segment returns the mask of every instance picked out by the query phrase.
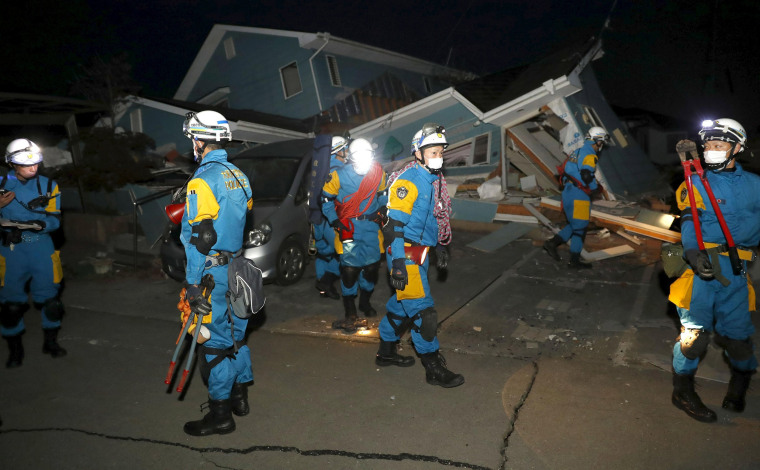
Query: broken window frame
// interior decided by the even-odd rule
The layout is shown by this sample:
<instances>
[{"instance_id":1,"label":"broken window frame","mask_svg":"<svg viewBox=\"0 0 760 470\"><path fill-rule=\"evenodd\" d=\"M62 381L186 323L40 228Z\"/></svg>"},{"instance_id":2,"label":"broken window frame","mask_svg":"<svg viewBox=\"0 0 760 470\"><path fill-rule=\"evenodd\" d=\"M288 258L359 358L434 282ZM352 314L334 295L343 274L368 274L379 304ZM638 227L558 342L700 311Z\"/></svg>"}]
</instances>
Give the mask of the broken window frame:
<instances>
[{"instance_id":1,"label":"broken window frame","mask_svg":"<svg viewBox=\"0 0 760 470\"><path fill-rule=\"evenodd\" d=\"M284 66L279 69L284 98L287 100L303 92L303 86L300 77L300 73L297 62L293 61ZM292 83L288 84L289 78ZM297 91L294 86L297 86ZM295 74L292 74L294 70Z\"/></svg>"},{"instance_id":2,"label":"broken window frame","mask_svg":"<svg viewBox=\"0 0 760 470\"><path fill-rule=\"evenodd\" d=\"M582 105L583 110L584 114L588 119L589 123L592 127L596 126L601 127L606 130L610 137L609 141L606 145L615 146L619 145L618 144L615 139L612 132L605 126L596 111L592 106Z\"/></svg>"}]
</instances>

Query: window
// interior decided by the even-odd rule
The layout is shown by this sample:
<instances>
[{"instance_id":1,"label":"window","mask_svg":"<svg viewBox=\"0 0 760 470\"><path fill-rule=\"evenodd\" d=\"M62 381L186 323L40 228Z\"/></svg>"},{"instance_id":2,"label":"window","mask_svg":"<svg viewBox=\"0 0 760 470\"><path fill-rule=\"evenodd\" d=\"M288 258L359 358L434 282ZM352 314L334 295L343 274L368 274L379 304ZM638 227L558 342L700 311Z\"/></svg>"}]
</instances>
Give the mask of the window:
<instances>
[{"instance_id":1,"label":"window","mask_svg":"<svg viewBox=\"0 0 760 470\"><path fill-rule=\"evenodd\" d=\"M428 77L423 77L423 84L425 92L429 94L432 92L432 87L430 81Z\"/></svg>"},{"instance_id":2,"label":"window","mask_svg":"<svg viewBox=\"0 0 760 470\"><path fill-rule=\"evenodd\" d=\"M130 113L130 127L132 132L137 133L141 133L143 129L142 124L141 109L136 109Z\"/></svg>"},{"instance_id":3,"label":"window","mask_svg":"<svg viewBox=\"0 0 760 470\"><path fill-rule=\"evenodd\" d=\"M451 167L489 164L490 133L487 133L451 146L444 152L444 158L446 166Z\"/></svg>"},{"instance_id":4,"label":"window","mask_svg":"<svg viewBox=\"0 0 760 470\"><path fill-rule=\"evenodd\" d=\"M301 92L302 92L302 87L297 64L296 62L293 62L281 68L280 71L284 94L286 99L291 97Z\"/></svg>"},{"instance_id":5,"label":"window","mask_svg":"<svg viewBox=\"0 0 760 470\"><path fill-rule=\"evenodd\" d=\"M328 55L326 57L328 69L330 76L331 84L334 86L339 87L342 85L339 72L337 61L336 57Z\"/></svg>"},{"instance_id":6,"label":"window","mask_svg":"<svg viewBox=\"0 0 760 470\"><path fill-rule=\"evenodd\" d=\"M223 41L226 59L229 60L235 57L236 55L235 47L234 42L232 37L229 37Z\"/></svg>"}]
</instances>

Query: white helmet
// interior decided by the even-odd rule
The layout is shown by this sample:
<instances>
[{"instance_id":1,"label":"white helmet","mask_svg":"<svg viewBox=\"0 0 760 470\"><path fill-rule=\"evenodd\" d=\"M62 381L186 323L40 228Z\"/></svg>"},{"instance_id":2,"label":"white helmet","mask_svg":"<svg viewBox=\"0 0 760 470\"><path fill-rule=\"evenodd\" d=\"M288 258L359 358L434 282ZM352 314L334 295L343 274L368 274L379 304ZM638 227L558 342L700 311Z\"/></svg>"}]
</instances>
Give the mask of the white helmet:
<instances>
[{"instance_id":1,"label":"white helmet","mask_svg":"<svg viewBox=\"0 0 760 470\"><path fill-rule=\"evenodd\" d=\"M344 150L348 145L348 141L345 137L339 136L335 136L332 138L331 153L332 155L336 154L342 150Z\"/></svg>"},{"instance_id":2,"label":"white helmet","mask_svg":"<svg viewBox=\"0 0 760 470\"><path fill-rule=\"evenodd\" d=\"M6 148L5 159L6 163L26 166L37 165L43 161L43 156L40 148L29 139L14 139Z\"/></svg>"},{"instance_id":3,"label":"white helmet","mask_svg":"<svg viewBox=\"0 0 760 470\"><path fill-rule=\"evenodd\" d=\"M373 147L369 141L362 138L351 141L348 147L348 162L352 164L357 174L363 175L367 173L373 161L374 153Z\"/></svg>"},{"instance_id":4,"label":"white helmet","mask_svg":"<svg viewBox=\"0 0 760 470\"><path fill-rule=\"evenodd\" d=\"M713 120L707 120L703 121L701 130L699 131L699 135L703 143L712 140L719 140L741 145L743 150L746 144L747 136L746 132L742 125L733 119L723 118Z\"/></svg>"},{"instance_id":5,"label":"white helmet","mask_svg":"<svg viewBox=\"0 0 760 470\"><path fill-rule=\"evenodd\" d=\"M227 120L223 115L215 111L206 110L198 113L192 112L187 113L183 126L183 132L189 139L208 141L227 141L231 140L231 129Z\"/></svg>"},{"instance_id":6,"label":"white helmet","mask_svg":"<svg viewBox=\"0 0 760 470\"><path fill-rule=\"evenodd\" d=\"M414 154L418 149L419 151L419 141L422 135L422 130L418 130L415 134L411 142L411 154L414 155Z\"/></svg>"},{"instance_id":7,"label":"white helmet","mask_svg":"<svg viewBox=\"0 0 760 470\"><path fill-rule=\"evenodd\" d=\"M445 134L445 128L442 126L435 123L426 123L419 132L420 136L417 145L417 150L422 150L426 147L439 145L444 147L444 149L448 147L448 143Z\"/></svg>"},{"instance_id":8,"label":"white helmet","mask_svg":"<svg viewBox=\"0 0 760 470\"><path fill-rule=\"evenodd\" d=\"M610 136L604 128L597 126L593 126L595 127L590 128L585 137L588 140L592 140L596 143L602 143L607 144L610 140Z\"/></svg>"}]
</instances>

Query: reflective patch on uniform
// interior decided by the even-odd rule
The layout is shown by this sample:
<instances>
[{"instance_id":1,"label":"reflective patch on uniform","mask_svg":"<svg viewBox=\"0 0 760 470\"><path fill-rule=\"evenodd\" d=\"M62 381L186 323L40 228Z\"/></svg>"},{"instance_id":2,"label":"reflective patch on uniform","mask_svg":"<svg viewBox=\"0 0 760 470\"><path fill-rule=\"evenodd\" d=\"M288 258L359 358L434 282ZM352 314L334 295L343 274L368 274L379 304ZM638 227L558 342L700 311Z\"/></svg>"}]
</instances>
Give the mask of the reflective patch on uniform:
<instances>
[{"instance_id":1,"label":"reflective patch on uniform","mask_svg":"<svg viewBox=\"0 0 760 470\"><path fill-rule=\"evenodd\" d=\"M328 173L325 183L329 183L332 179L332 173L330 173L329 175Z\"/></svg>"},{"instance_id":2,"label":"reflective patch on uniform","mask_svg":"<svg viewBox=\"0 0 760 470\"><path fill-rule=\"evenodd\" d=\"M687 188L683 188L680 195L680 200L685 202L687 200L688 196L688 190Z\"/></svg>"},{"instance_id":3,"label":"reflective patch on uniform","mask_svg":"<svg viewBox=\"0 0 760 470\"><path fill-rule=\"evenodd\" d=\"M404 199L408 194L408 190L406 187L402 186L398 188L397 189L396 194L399 199Z\"/></svg>"}]
</instances>

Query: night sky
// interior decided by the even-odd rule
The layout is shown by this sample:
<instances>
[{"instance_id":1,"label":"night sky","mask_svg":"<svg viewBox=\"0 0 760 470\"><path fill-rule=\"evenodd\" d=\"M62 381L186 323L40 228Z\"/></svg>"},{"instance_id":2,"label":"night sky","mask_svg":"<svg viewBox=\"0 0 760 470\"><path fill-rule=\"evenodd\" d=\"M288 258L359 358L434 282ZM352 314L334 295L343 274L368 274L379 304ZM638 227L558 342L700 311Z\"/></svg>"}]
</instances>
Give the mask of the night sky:
<instances>
[{"instance_id":1,"label":"night sky","mask_svg":"<svg viewBox=\"0 0 760 470\"><path fill-rule=\"evenodd\" d=\"M602 34L605 56L592 64L609 102L622 106L644 108L698 124L704 117L734 117L744 124L752 138L760 125L760 77L758 29L760 25L760 2L749 0L668 1L602 0L577 1L557 0L510 1L442 0L435 2L356 0L338 8L335 1L154 0L150 2L87 0L29 0L5 8L0 23L3 40L0 90L66 96L76 69L96 55L106 59L125 51L145 96L172 97L213 24L218 23L309 32L323 32L483 75L530 62L569 42ZM609 14L609 28L602 28Z\"/></svg>"}]
</instances>

